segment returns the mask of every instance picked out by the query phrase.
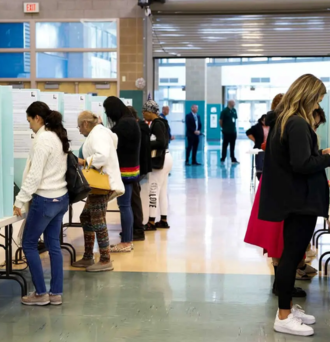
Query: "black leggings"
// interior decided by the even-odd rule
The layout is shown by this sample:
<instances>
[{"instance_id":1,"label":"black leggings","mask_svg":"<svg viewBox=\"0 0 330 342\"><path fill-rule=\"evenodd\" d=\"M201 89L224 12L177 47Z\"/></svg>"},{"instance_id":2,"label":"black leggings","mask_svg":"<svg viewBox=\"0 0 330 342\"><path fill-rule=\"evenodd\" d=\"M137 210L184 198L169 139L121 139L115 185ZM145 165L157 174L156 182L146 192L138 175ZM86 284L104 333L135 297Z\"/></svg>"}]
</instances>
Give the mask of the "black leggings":
<instances>
[{"instance_id":1,"label":"black leggings","mask_svg":"<svg viewBox=\"0 0 330 342\"><path fill-rule=\"evenodd\" d=\"M292 292L294 287L296 272L299 263L303 258L314 231L317 220L317 216L301 215L291 214L284 222L284 229L283 233L284 241L284 249L277 269L276 278L276 282L278 287L279 297L279 308L288 310L291 308L290 304L292 300Z\"/></svg>"}]
</instances>

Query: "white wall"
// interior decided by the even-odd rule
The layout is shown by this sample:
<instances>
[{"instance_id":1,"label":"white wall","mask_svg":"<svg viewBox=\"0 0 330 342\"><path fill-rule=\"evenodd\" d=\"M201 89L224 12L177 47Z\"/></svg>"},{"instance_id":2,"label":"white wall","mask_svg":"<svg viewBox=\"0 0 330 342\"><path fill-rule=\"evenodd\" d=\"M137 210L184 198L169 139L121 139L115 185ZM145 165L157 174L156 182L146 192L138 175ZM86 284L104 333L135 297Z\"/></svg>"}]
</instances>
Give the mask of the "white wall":
<instances>
[{"instance_id":1,"label":"white wall","mask_svg":"<svg viewBox=\"0 0 330 342\"><path fill-rule=\"evenodd\" d=\"M184 66L161 66L160 64L159 69L159 79L164 78L178 78L180 82L176 83L159 83L160 86L184 86L186 83L186 67Z\"/></svg>"},{"instance_id":2,"label":"white wall","mask_svg":"<svg viewBox=\"0 0 330 342\"><path fill-rule=\"evenodd\" d=\"M326 62L288 63L269 64L249 65L223 66L222 69L222 86L228 86L251 85L251 77L270 77L271 82L267 84L260 84L261 86L282 87L288 87L299 77L304 74L309 73L313 74L318 77L330 77L330 61L324 61Z\"/></svg>"}]
</instances>

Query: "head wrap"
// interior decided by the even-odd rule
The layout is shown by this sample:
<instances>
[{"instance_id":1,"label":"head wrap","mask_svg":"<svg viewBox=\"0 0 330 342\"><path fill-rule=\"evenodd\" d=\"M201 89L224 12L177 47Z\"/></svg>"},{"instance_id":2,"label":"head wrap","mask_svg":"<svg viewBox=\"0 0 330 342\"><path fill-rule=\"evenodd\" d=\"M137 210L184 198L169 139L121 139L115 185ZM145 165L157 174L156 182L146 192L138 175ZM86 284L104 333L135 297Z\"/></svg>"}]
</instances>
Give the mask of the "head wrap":
<instances>
[{"instance_id":1,"label":"head wrap","mask_svg":"<svg viewBox=\"0 0 330 342\"><path fill-rule=\"evenodd\" d=\"M159 106L156 102L152 100L149 100L143 105L142 112L148 112L153 113L157 115L160 115Z\"/></svg>"}]
</instances>

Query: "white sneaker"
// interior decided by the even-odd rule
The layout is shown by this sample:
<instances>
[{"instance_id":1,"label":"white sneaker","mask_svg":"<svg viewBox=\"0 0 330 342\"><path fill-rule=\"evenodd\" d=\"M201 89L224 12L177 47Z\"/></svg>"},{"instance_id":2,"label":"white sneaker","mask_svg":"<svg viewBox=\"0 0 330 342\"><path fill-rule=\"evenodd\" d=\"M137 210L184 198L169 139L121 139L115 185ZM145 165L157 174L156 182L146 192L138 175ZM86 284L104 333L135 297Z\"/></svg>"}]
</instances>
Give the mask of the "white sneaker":
<instances>
[{"instance_id":1,"label":"white sneaker","mask_svg":"<svg viewBox=\"0 0 330 342\"><path fill-rule=\"evenodd\" d=\"M277 332L300 336L310 336L314 334L314 330L310 326L303 324L301 319L296 317L292 314L289 315L287 319L283 320L280 320L278 316L279 312L278 310L277 313L274 325L274 330Z\"/></svg>"},{"instance_id":2,"label":"white sneaker","mask_svg":"<svg viewBox=\"0 0 330 342\"><path fill-rule=\"evenodd\" d=\"M314 316L305 314L305 312L302 308L302 307L298 305L294 305L291 310L292 313L294 317L301 319L302 323L304 324L311 325L316 323L316 320Z\"/></svg>"}]
</instances>

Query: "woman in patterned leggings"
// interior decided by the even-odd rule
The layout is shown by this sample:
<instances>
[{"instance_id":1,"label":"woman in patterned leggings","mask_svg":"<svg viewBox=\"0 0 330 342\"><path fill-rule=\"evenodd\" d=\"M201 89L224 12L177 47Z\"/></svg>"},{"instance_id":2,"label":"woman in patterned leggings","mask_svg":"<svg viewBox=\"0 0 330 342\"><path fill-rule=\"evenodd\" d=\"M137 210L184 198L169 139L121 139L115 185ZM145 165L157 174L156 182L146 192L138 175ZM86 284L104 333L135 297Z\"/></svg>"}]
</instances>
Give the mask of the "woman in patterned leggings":
<instances>
[{"instance_id":1,"label":"woman in patterned leggings","mask_svg":"<svg viewBox=\"0 0 330 342\"><path fill-rule=\"evenodd\" d=\"M79 158L79 165L90 165L96 169L102 169L109 177L111 193L106 195L89 194L85 206L81 214L80 218L84 233L85 251L82 259L73 264L74 267L86 268L87 272L113 271L113 266L110 259L110 252L109 239L106 221L106 217L107 205L110 200L124 194L124 186L121 177L116 149L118 140L117 136L108 129L103 126L98 124L98 118L90 112L86 111L81 113L78 119L78 126L80 131L86 138L82 151L83 159ZM94 256L93 252L95 235L99 246L100 256L100 261L94 265Z\"/></svg>"}]
</instances>

